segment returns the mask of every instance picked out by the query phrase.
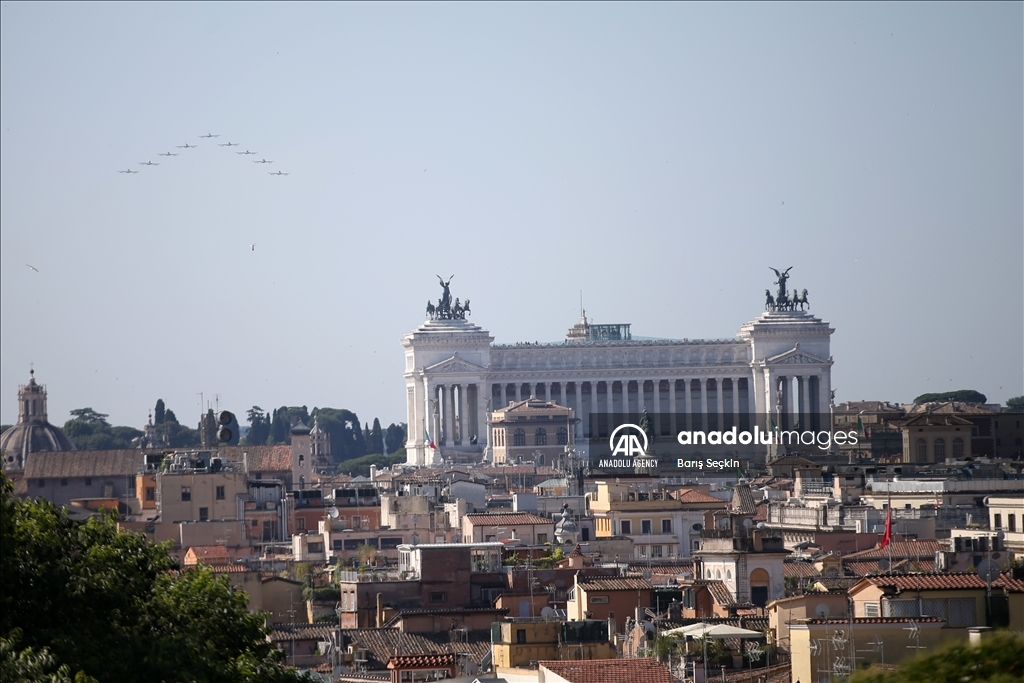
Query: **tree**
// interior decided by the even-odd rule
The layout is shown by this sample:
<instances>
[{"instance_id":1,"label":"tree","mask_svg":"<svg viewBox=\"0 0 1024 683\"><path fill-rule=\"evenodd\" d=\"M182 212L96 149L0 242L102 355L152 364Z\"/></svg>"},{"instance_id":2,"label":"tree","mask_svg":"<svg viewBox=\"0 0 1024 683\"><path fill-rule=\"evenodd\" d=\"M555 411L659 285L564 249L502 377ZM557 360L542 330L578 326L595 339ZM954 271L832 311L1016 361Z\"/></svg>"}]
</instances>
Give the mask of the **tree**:
<instances>
[{"instance_id":1,"label":"tree","mask_svg":"<svg viewBox=\"0 0 1024 683\"><path fill-rule=\"evenodd\" d=\"M1014 412L1024 412L1024 396L1018 396L1010 398L1006 401L1006 406L1007 410Z\"/></svg>"},{"instance_id":2,"label":"tree","mask_svg":"<svg viewBox=\"0 0 1024 683\"><path fill-rule=\"evenodd\" d=\"M266 638L269 632L261 615L249 613L245 594L205 566L174 573L168 544L153 544L140 535L118 529L114 515L82 521L71 520L65 511L44 500L16 500L10 482L0 473L2 492L0 523L0 574L5 578L0 600L0 637L6 640L0 651L0 678L11 681L9 666L33 667L44 675L58 667L52 679L32 676L31 680L66 680L70 671L80 672L74 683L86 683L85 674L100 682L139 683L152 681L212 683L216 681L303 681L280 665L280 654Z\"/></svg>"},{"instance_id":3,"label":"tree","mask_svg":"<svg viewBox=\"0 0 1024 683\"><path fill-rule=\"evenodd\" d=\"M155 406L154 413L154 425L159 425L163 423L165 419L165 405L163 399L158 399Z\"/></svg>"},{"instance_id":4,"label":"tree","mask_svg":"<svg viewBox=\"0 0 1024 683\"><path fill-rule=\"evenodd\" d=\"M107 424L108 415L99 413L90 407L75 409L70 411L73 420L77 420L83 423L92 425L101 424Z\"/></svg>"},{"instance_id":5,"label":"tree","mask_svg":"<svg viewBox=\"0 0 1024 683\"><path fill-rule=\"evenodd\" d=\"M406 436L405 426L391 423L386 430L384 438L388 454L394 453L405 446Z\"/></svg>"},{"instance_id":6,"label":"tree","mask_svg":"<svg viewBox=\"0 0 1024 683\"><path fill-rule=\"evenodd\" d=\"M246 414L250 428L245 440L245 445L261 445L266 443L270 434L270 422L267 415L260 406L253 406Z\"/></svg>"},{"instance_id":7,"label":"tree","mask_svg":"<svg viewBox=\"0 0 1024 683\"><path fill-rule=\"evenodd\" d=\"M915 404L934 402L954 401L968 403L987 403L987 397L983 394L975 390L956 390L954 391L922 394L914 399Z\"/></svg>"},{"instance_id":8,"label":"tree","mask_svg":"<svg viewBox=\"0 0 1024 683\"><path fill-rule=\"evenodd\" d=\"M125 449L133 447L133 441L143 435L142 431L131 427L121 426L111 426L105 419L109 416L97 412L91 408L82 408L71 411L72 418L64 424L64 432L69 437L79 450L102 450Z\"/></svg>"},{"instance_id":9,"label":"tree","mask_svg":"<svg viewBox=\"0 0 1024 683\"><path fill-rule=\"evenodd\" d=\"M356 414L346 409L320 408L313 412L320 428L329 435L331 447L332 462L338 463L366 455L366 446L359 420Z\"/></svg>"},{"instance_id":10,"label":"tree","mask_svg":"<svg viewBox=\"0 0 1024 683\"><path fill-rule=\"evenodd\" d=\"M961 642L953 642L928 655L919 656L900 666L899 671L886 671L871 669L858 671L847 679L848 683L1007 683L1024 680L1024 636L1005 631L1000 631L993 634L976 646Z\"/></svg>"},{"instance_id":11,"label":"tree","mask_svg":"<svg viewBox=\"0 0 1024 683\"><path fill-rule=\"evenodd\" d=\"M366 448L369 453L384 453L384 440L382 430L379 419L375 417L370 433L370 437L367 443Z\"/></svg>"},{"instance_id":12,"label":"tree","mask_svg":"<svg viewBox=\"0 0 1024 683\"><path fill-rule=\"evenodd\" d=\"M172 410L168 409L165 412L165 422L176 423L178 422L176 416Z\"/></svg>"}]
</instances>

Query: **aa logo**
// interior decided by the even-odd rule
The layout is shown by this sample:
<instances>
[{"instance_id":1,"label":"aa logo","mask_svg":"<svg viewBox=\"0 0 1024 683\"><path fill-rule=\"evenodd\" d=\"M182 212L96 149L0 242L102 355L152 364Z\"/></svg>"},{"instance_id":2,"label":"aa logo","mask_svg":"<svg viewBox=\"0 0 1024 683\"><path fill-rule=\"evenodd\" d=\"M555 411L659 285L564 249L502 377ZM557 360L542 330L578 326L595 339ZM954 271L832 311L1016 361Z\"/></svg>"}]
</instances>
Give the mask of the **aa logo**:
<instances>
[{"instance_id":1,"label":"aa logo","mask_svg":"<svg viewBox=\"0 0 1024 683\"><path fill-rule=\"evenodd\" d=\"M614 430L609 438L609 445L612 450L612 456L641 457L645 455L648 445L648 439L645 431L635 424L626 423L621 425Z\"/></svg>"}]
</instances>

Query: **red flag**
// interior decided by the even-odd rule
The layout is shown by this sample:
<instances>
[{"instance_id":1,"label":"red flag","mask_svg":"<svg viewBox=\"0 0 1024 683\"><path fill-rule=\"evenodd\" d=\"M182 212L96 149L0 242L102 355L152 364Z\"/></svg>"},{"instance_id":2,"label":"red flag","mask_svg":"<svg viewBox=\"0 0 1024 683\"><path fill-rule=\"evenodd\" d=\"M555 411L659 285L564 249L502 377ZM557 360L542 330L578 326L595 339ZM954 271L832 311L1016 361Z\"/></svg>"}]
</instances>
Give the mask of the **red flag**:
<instances>
[{"instance_id":1,"label":"red flag","mask_svg":"<svg viewBox=\"0 0 1024 683\"><path fill-rule=\"evenodd\" d=\"M891 502L888 506L886 519L885 530L879 546L882 549L886 548L891 542L892 530L892 509Z\"/></svg>"}]
</instances>

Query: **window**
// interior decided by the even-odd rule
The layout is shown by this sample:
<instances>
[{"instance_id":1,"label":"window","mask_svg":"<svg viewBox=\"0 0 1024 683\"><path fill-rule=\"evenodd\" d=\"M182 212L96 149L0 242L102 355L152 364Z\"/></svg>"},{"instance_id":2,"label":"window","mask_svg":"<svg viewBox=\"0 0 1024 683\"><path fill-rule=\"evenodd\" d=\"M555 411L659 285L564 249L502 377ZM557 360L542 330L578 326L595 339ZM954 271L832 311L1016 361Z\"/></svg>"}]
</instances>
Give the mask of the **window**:
<instances>
[{"instance_id":1,"label":"window","mask_svg":"<svg viewBox=\"0 0 1024 683\"><path fill-rule=\"evenodd\" d=\"M732 573L731 569L727 569L726 572L726 580L727 580L731 581L733 577L732 578Z\"/></svg>"},{"instance_id":2,"label":"window","mask_svg":"<svg viewBox=\"0 0 1024 683\"><path fill-rule=\"evenodd\" d=\"M663 549L661 545L652 545L651 548L651 558L663 558Z\"/></svg>"},{"instance_id":3,"label":"window","mask_svg":"<svg viewBox=\"0 0 1024 683\"><path fill-rule=\"evenodd\" d=\"M155 501L155 487L146 487L145 496L146 501Z\"/></svg>"},{"instance_id":4,"label":"window","mask_svg":"<svg viewBox=\"0 0 1024 683\"><path fill-rule=\"evenodd\" d=\"M199 507L199 521L209 521L209 512L207 507Z\"/></svg>"},{"instance_id":5,"label":"window","mask_svg":"<svg viewBox=\"0 0 1024 683\"><path fill-rule=\"evenodd\" d=\"M524 429L516 429L513 435L513 446L526 446L526 435Z\"/></svg>"},{"instance_id":6,"label":"window","mask_svg":"<svg viewBox=\"0 0 1024 683\"><path fill-rule=\"evenodd\" d=\"M296 518L296 526L297 530L302 531L306 530L306 521L304 517L300 516Z\"/></svg>"},{"instance_id":7,"label":"window","mask_svg":"<svg viewBox=\"0 0 1024 683\"><path fill-rule=\"evenodd\" d=\"M631 528L631 520L622 520L620 523L620 532L624 535L628 535L632 533Z\"/></svg>"},{"instance_id":8,"label":"window","mask_svg":"<svg viewBox=\"0 0 1024 683\"><path fill-rule=\"evenodd\" d=\"M92 478L90 477L86 477L85 480L85 485L90 486L92 483Z\"/></svg>"},{"instance_id":9,"label":"window","mask_svg":"<svg viewBox=\"0 0 1024 683\"><path fill-rule=\"evenodd\" d=\"M937 438L934 443L934 458L937 462L945 460L945 441L941 438Z\"/></svg>"},{"instance_id":10,"label":"window","mask_svg":"<svg viewBox=\"0 0 1024 683\"><path fill-rule=\"evenodd\" d=\"M517 629L516 634L516 640L517 644L527 644L526 629Z\"/></svg>"},{"instance_id":11,"label":"window","mask_svg":"<svg viewBox=\"0 0 1024 683\"><path fill-rule=\"evenodd\" d=\"M225 486L216 486L216 500L225 500Z\"/></svg>"},{"instance_id":12,"label":"window","mask_svg":"<svg viewBox=\"0 0 1024 683\"><path fill-rule=\"evenodd\" d=\"M879 618L879 604L876 602L865 602L864 605L864 616L868 618Z\"/></svg>"},{"instance_id":13,"label":"window","mask_svg":"<svg viewBox=\"0 0 1024 683\"><path fill-rule=\"evenodd\" d=\"M953 451L952 453L954 458L964 458L964 444L963 439L958 437L953 440Z\"/></svg>"},{"instance_id":14,"label":"window","mask_svg":"<svg viewBox=\"0 0 1024 683\"><path fill-rule=\"evenodd\" d=\"M447 600L445 592L430 592L430 603L445 603Z\"/></svg>"},{"instance_id":15,"label":"window","mask_svg":"<svg viewBox=\"0 0 1024 683\"><path fill-rule=\"evenodd\" d=\"M191 500L191 492L190 487L186 487L182 486L181 489L181 501L185 502Z\"/></svg>"},{"instance_id":16,"label":"window","mask_svg":"<svg viewBox=\"0 0 1024 683\"><path fill-rule=\"evenodd\" d=\"M997 513L994 516L993 530L998 530L1002 528L1002 518L1001 514Z\"/></svg>"},{"instance_id":17,"label":"window","mask_svg":"<svg viewBox=\"0 0 1024 683\"><path fill-rule=\"evenodd\" d=\"M541 446L547 445L547 434L545 428L538 428L535 432L534 440L536 445Z\"/></svg>"},{"instance_id":18,"label":"window","mask_svg":"<svg viewBox=\"0 0 1024 683\"><path fill-rule=\"evenodd\" d=\"M61 486L66 486L68 485L68 481L67 478L61 478L60 483Z\"/></svg>"},{"instance_id":19,"label":"window","mask_svg":"<svg viewBox=\"0 0 1024 683\"><path fill-rule=\"evenodd\" d=\"M568 445L568 432L567 428L562 427L557 430L557 445Z\"/></svg>"},{"instance_id":20,"label":"window","mask_svg":"<svg viewBox=\"0 0 1024 683\"><path fill-rule=\"evenodd\" d=\"M347 526L347 517L344 515L340 515L342 516L339 516L337 521L343 529L346 528L350 528L348 527Z\"/></svg>"},{"instance_id":21,"label":"window","mask_svg":"<svg viewBox=\"0 0 1024 683\"><path fill-rule=\"evenodd\" d=\"M652 534L652 520L641 520L641 533L647 535Z\"/></svg>"},{"instance_id":22,"label":"window","mask_svg":"<svg viewBox=\"0 0 1024 683\"><path fill-rule=\"evenodd\" d=\"M538 533L537 536L537 543L540 544L544 544L548 542L548 535L545 533Z\"/></svg>"},{"instance_id":23,"label":"window","mask_svg":"<svg viewBox=\"0 0 1024 683\"><path fill-rule=\"evenodd\" d=\"M1011 533L1016 531L1016 514L1008 514L1008 529Z\"/></svg>"},{"instance_id":24,"label":"window","mask_svg":"<svg viewBox=\"0 0 1024 683\"><path fill-rule=\"evenodd\" d=\"M917 462L927 462L927 445L925 439L918 439L916 443L916 454Z\"/></svg>"},{"instance_id":25,"label":"window","mask_svg":"<svg viewBox=\"0 0 1024 683\"><path fill-rule=\"evenodd\" d=\"M672 534L672 519L662 519L661 524L661 532L664 534Z\"/></svg>"},{"instance_id":26,"label":"window","mask_svg":"<svg viewBox=\"0 0 1024 683\"><path fill-rule=\"evenodd\" d=\"M647 557L648 546L644 545L637 545L637 553L639 558L644 559Z\"/></svg>"}]
</instances>

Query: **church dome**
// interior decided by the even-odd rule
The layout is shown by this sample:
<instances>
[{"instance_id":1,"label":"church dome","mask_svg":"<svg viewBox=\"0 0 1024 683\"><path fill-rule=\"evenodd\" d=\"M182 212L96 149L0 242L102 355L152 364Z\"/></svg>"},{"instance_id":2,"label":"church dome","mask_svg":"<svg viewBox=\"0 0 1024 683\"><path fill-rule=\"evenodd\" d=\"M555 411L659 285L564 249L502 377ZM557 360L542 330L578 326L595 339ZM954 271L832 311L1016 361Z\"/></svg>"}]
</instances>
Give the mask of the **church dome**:
<instances>
[{"instance_id":1,"label":"church dome","mask_svg":"<svg viewBox=\"0 0 1024 683\"><path fill-rule=\"evenodd\" d=\"M33 370L28 384L19 387L19 416L17 424L0 434L0 450L3 468L7 470L23 470L29 453L44 451L67 451L76 450L74 445L62 431L48 422L46 408L46 388L36 383Z\"/></svg>"}]
</instances>

